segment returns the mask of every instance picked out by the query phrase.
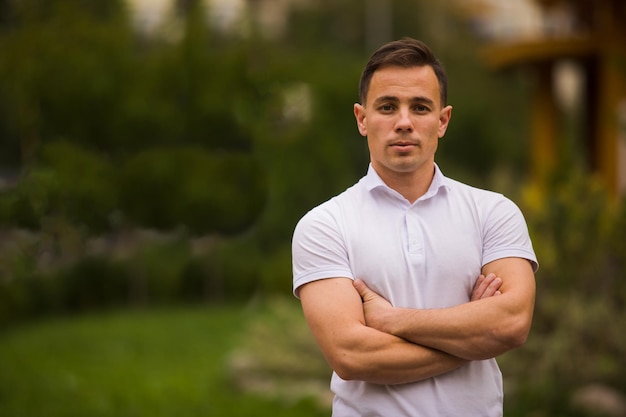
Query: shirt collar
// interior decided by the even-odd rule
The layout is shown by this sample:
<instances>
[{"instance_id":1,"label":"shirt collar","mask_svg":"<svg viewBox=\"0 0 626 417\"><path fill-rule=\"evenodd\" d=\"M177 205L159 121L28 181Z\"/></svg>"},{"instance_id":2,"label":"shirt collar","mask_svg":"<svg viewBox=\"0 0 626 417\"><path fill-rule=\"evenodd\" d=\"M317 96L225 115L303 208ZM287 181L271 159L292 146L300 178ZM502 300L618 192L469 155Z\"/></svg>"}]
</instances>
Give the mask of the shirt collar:
<instances>
[{"instance_id":1,"label":"shirt collar","mask_svg":"<svg viewBox=\"0 0 626 417\"><path fill-rule=\"evenodd\" d=\"M447 183L448 179L444 175L436 163L435 164L435 172L431 183L426 193L420 197L417 201L429 199L437 194L442 188L447 190L451 189ZM394 190L387 186L370 163L368 169L367 173L364 179L368 191L372 191L375 189L382 188L396 193Z\"/></svg>"}]
</instances>

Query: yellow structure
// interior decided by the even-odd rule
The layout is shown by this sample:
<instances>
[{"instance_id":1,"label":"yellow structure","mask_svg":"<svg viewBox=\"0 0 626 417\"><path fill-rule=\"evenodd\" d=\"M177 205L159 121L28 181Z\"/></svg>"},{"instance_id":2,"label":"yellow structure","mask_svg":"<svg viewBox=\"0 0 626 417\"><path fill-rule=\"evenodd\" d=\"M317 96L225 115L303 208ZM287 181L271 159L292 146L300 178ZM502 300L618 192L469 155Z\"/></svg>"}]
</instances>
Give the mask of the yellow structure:
<instances>
[{"instance_id":1,"label":"yellow structure","mask_svg":"<svg viewBox=\"0 0 626 417\"><path fill-rule=\"evenodd\" d=\"M540 37L502 41L493 41L483 52L487 63L496 70L511 68L528 68L534 73L536 81L533 93L532 124L532 169L535 179L541 184L557 165L560 134L560 113L555 94L555 81L553 75L554 66L564 60L576 61L583 71L585 90L584 112L586 119L584 133L588 166L600 176L614 195L626 195L626 24L626 0L534 0L539 7L545 25Z\"/></svg>"}]
</instances>

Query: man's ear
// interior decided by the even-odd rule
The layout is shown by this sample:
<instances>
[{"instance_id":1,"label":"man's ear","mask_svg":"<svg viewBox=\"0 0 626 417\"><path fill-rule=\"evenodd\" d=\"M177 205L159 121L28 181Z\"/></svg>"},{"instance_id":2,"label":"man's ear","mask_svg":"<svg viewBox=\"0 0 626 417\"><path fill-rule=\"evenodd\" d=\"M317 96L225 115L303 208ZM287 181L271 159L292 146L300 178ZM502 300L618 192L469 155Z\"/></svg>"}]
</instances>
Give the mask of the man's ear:
<instances>
[{"instance_id":1,"label":"man's ear","mask_svg":"<svg viewBox=\"0 0 626 417\"><path fill-rule=\"evenodd\" d=\"M438 136L440 139L444 136L448 126L451 118L452 106L448 105L441 110L439 121Z\"/></svg>"},{"instance_id":2,"label":"man's ear","mask_svg":"<svg viewBox=\"0 0 626 417\"><path fill-rule=\"evenodd\" d=\"M358 103L354 103L354 113L357 125L359 131L362 136L367 136L367 123L365 113L365 107Z\"/></svg>"}]
</instances>

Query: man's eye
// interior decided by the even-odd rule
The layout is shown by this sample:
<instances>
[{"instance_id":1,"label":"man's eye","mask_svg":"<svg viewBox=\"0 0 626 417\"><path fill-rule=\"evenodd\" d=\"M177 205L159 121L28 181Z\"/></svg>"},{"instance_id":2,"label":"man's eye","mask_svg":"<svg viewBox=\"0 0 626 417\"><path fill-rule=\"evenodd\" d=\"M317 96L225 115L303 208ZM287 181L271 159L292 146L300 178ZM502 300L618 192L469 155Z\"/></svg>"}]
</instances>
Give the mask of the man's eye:
<instances>
[{"instance_id":1,"label":"man's eye","mask_svg":"<svg viewBox=\"0 0 626 417\"><path fill-rule=\"evenodd\" d=\"M430 111L429 107L428 107L424 105L416 105L414 108L415 111L421 113L428 112Z\"/></svg>"},{"instance_id":2,"label":"man's eye","mask_svg":"<svg viewBox=\"0 0 626 417\"><path fill-rule=\"evenodd\" d=\"M385 112L389 112L393 111L393 106L391 105L381 105L380 108L381 111Z\"/></svg>"}]
</instances>

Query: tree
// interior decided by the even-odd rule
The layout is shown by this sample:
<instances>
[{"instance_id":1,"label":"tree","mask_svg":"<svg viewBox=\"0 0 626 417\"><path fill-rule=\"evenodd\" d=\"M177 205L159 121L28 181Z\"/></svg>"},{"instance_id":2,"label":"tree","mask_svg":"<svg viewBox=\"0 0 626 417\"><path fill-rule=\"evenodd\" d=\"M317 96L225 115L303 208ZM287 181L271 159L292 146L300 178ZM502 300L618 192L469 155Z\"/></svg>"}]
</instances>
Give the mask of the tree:
<instances>
[{"instance_id":1,"label":"tree","mask_svg":"<svg viewBox=\"0 0 626 417\"><path fill-rule=\"evenodd\" d=\"M134 34L122 2L46 1L29 0L16 6L14 26L2 32L0 43L8 48L0 69L6 88L0 92L0 107L9 109L0 122L7 149L19 141L23 176L18 188L4 197L5 223L20 218L18 225L38 228L37 220L44 216L62 216L91 230L102 232L112 214L117 213L141 226L166 230L183 225L193 234L236 233L248 228L261 210L265 200L266 186L262 170L252 151L252 136L232 112L233 105L250 100L250 87L241 58L212 40L200 2L188 2L182 15L184 32L180 41L141 43ZM152 204L160 198L157 211Z\"/></svg>"}]
</instances>

